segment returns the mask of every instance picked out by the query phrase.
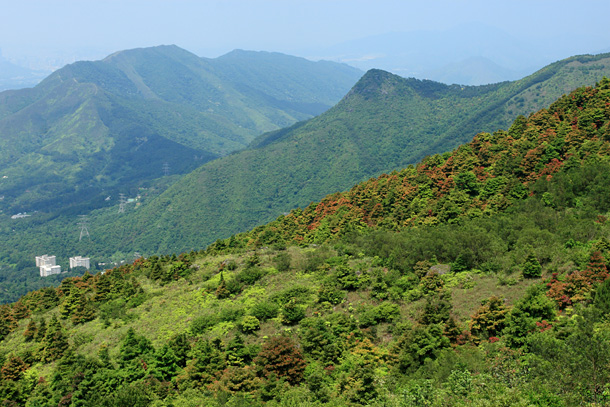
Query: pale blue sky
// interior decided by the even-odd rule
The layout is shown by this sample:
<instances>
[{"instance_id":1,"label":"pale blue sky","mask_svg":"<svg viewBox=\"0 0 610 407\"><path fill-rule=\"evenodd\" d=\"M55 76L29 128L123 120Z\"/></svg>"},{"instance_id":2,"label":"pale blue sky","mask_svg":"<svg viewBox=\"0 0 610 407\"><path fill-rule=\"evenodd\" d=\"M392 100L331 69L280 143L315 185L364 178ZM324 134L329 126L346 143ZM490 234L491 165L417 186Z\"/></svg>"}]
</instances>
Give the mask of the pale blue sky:
<instances>
[{"instance_id":1,"label":"pale blue sky","mask_svg":"<svg viewBox=\"0 0 610 407\"><path fill-rule=\"evenodd\" d=\"M547 0L474 1L458 0L398 1L394 0L95 0L0 0L0 47L5 55L13 60L29 60L57 55L58 60L72 56L98 58L117 50L163 44L175 44L203 56L213 57L236 48L275 51L306 56L326 47L354 39L391 32L405 32L419 30L446 30L462 24L478 22L500 29L521 40L538 41L558 36L558 43L565 47L567 56L572 54L610 50L610 30L607 25L610 6L609 0Z\"/></svg>"}]
</instances>

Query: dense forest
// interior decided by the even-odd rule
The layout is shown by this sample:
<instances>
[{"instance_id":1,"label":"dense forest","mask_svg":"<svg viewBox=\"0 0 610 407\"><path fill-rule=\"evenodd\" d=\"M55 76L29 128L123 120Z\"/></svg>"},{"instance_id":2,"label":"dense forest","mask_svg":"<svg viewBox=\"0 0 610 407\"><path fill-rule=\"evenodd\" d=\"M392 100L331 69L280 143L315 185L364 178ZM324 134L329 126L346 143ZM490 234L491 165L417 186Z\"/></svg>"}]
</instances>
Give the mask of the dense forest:
<instances>
[{"instance_id":1,"label":"dense forest","mask_svg":"<svg viewBox=\"0 0 610 407\"><path fill-rule=\"evenodd\" d=\"M580 88L537 113L517 119L508 131L478 134L473 141L449 153L428 157L416 166L370 180L251 231L218 241L204 250L174 255L152 256L102 272L64 279L58 287L34 290L13 303L0 306L0 396L6 405L23 406L359 406L597 406L610 404L610 235L608 182L610 177L610 80L604 79L595 88Z\"/></svg>"}]
</instances>

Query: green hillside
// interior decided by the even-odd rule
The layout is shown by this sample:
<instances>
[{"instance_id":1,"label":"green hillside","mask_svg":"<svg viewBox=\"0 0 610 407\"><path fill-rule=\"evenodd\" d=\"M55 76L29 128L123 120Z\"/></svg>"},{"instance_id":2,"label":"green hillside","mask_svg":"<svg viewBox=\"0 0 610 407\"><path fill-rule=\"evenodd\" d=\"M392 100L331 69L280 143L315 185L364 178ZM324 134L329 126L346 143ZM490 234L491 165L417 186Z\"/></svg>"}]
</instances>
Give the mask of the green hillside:
<instances>
[{"instance_id":1,"label":"green hillside","mask_svg":"<svg viewBox=\"0 0 610 407\"><path fill-rule=\"evenodd\" d=\"M316 62L280 54L239 52L215 59L202 59L174 45L117 52L101 61L73 63L55 72L34 88L0 93L0 197L0 209L10 214L26 211L51 211L79 204L78 212L104 206L106 196L128 191L142 182L163 176L165 163L173 174L184 174L210 160L245 147L257 135L317 115L335 104L362 75L358 70L341 64ZM246 88L243 82L246 75L253 75L251 86Z\"/></svg>"},{"instance_id":2,"label":"green hillside","mask_svg":"<svg viewBox=\"0 0 610 407\"><path fill-rule=\"evenodd\" d=\"M263 135L253 142L252 148L208 163L180 180L176 174L130 189L126 194L137 201L127 205L125 213L119 214L116 197L105 204L110 206L89 213L90 237L79 241L80 231L77 215L88 212L84 210L60 214L37 213L28 218L12 220L8 216L0 217L0 231L4 238L0 243L0 294L4 303L51 281L38 278L32 258L45 253L56 254L66 269L68 256L89 255L95 263L130 261L136 252L147 255L199 250L212 242L272 220L296 207L304 207L330 193L347 189L360 181L405 167L429 154L446 151L472 138L479 130L492 132L509 126L509 119L545 103L550 94L560 95L573 84L594 83L606 74L610 76L608 55L574 57L552 65L523 80L479 87L449 86L433 82L402 78L382 71L374 70L365 75L340 103L320 116L285 129Z\"/></svg>"},{"instance_id":3,"label":"green hillside","mask_svg":"<svg viewBox=\"0 0 610 407\"><path fill-rule=\"evenodd\" d=\"M31 292L14 303L0 306L0 397L6 405L29 406L385 406L602 406L608 404L610 375L610 260L609 183L610 173L610 80L604 79L595 87L581 88L527 118L520 117L505 131L478 134L471 142L449 153L432 156L415 166L367 181L252 231L217 243L204 250L177 255L153 256L100 273L65 279L58 287Z\"/></svg>"},{"instance_id":4,"label":"green hillside","mask_svg":"<svg viewBox=\"0 0 610 407\"><path fill-rule=\"evenodd\" d=\"M550 103L549 97L557 98L570 89L583 84L593 84L605 75L610 75L610 55L574 57L554 64L521 81L476 87L450 86L433 82L402 78L380 70L369 71L337 105L322 115L292 127L263 135L253 142L250 149L206 164L182 179L163 194L145 206L124 223L128 231L120 246L146 252L177 252L201 248L215 240L254 227L296 207L303 207L329 193L345 189L362 180L415 163L428 155L449 150L469 140L479 131L491 132L508 126L520 114L528 114Z\"/></svg>"}]
</instances>

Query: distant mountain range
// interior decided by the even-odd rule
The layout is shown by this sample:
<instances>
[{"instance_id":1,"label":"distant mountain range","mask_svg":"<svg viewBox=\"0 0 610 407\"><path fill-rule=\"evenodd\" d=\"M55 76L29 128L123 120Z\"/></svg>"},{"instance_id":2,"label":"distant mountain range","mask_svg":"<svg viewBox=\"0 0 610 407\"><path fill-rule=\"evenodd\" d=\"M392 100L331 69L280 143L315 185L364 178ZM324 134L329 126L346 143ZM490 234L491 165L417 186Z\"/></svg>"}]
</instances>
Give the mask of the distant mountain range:
<instances>
[{"instance_id":1,"label":"distant mountain range","mask_svg":"<svg viewBox=\"0 0 610 407\"><path fill-rule=\"evenodd\" d=\"M362 75L360 71L347 65L330 62L313 62L300 58L274 53L236 51L216 59L203 59L174 45L117 52L100 61L74 63L56 71L34 88L0 93L0 194L0 208L9 211L53 210L83 204L88 208L98 207L102 197L135 187L143 181L162 177L164 173L183 174L208 161L244 147L259 134L284 127L321 113L336 103Z\"/></svg>"},{"instance_id":2,"label":"distant mountain range","mask_svg":"<svg viewBox=\"0 0 610 407\"><path fill-rule=\"evenodd\" d=\"M28 87L32 87L39 83L44 77L48 75L48 72L44 72L34 71L14 64L2 56L0 51L0 92L9 89L16 89Z\"/></svg>"},{"instance_id":3,"label":"distant mountain range","mask_svg":"<svg viewBox=\"0 0 610 407\"><path fill-rule=\"evenodd\" d=\"M601 53L608 46L587 38L577 41L578 33L570 32L568 38L537 39L536 41L525 41L515 37L500 29L482 23L472 23L460 25L446 31L423 30L407 32L395 32L361 38L333 45L324 49L311 49L303 52L312 56L346 63L364 70L373 69L383 69L405 77L433 80L449 84L478 85L518 79L531 74L544 66L577 53Z\"/></svg>"},{"instance_id":4,"label":"distant mountain range","mask_svg":"<svg viewBox=\"0 0 610 407\"><path fill-rule=\"evenodd\" d=\"M121 219L121 227L126 228L122 242L118 246L153 252L179 252L203 247L220 237L226 237L272 219L296 207L302 207L332 192L342 190L370 177L415 163L430 154L448 151L469 140L479 131L492 132L500 128L507 128L518 115L526 115L550 103L563 94L580 85L591 84L610 74L610 54L570 58L551 65L519 81L475 87L448 86L437 82L403 78L380 70L370 70L335 107L317 117L285 129L263 135L256 139L247 150L207 163L180 180L160 196L134 213L129 219ZM108 230L117 229L110 224Z\"/></svg>"}]
</instances>

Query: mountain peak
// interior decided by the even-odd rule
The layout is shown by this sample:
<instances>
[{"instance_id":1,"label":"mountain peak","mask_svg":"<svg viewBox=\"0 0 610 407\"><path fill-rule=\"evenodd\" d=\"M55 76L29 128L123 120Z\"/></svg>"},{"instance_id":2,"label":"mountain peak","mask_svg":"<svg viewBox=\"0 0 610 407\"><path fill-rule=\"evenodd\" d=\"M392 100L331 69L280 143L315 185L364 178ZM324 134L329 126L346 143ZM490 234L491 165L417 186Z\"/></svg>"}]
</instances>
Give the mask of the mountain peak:
<instances>
[{"instance_id":1,"label":"mountain peak","mask_svg":"<svg viewBox=\"0 0 610 407\"><path fill-rule=\"evenodd\" d=\"M102 60L105 62L111 62L119 58L132 56L143 57L141 56L164 55L174 58L178 57L181 58L187 57L188 58L198 58L196 55L188 51L173 44L168 45L161 45L150 47L137 48L119 51L111 54Z\"/></svg>"},{"instance_id":2,"label":"mountain peak","mask_svg":"<svg viewBox=\"0 0 610 407\"><path fill-rule=\"evenodd\" d=\"M370 97L381 94L387 94L394 84L405 79L384 70L376 69L369 69L355 85L346 97L349 97L355 95L359 95L368 99Z\"/></svg>"},{"instance_id":3,"label":"mountain peak","mask_svg":"<svg viewBox=\"0 0 610 407\"><path fill-rule=\"evenodd\" d=\"M394 93L400 88L400 92L414 92L424 97L433 98L437 98L441 92L445 92L451 86L431 80L422 80L414 78L404 78L395 74L379 69L372 69L367 72L353 88L348 95L360 95L366 99L375 96L385 96Z\"/></svg>"}]
</instances>

